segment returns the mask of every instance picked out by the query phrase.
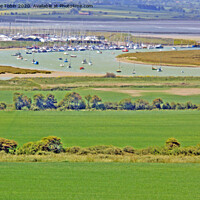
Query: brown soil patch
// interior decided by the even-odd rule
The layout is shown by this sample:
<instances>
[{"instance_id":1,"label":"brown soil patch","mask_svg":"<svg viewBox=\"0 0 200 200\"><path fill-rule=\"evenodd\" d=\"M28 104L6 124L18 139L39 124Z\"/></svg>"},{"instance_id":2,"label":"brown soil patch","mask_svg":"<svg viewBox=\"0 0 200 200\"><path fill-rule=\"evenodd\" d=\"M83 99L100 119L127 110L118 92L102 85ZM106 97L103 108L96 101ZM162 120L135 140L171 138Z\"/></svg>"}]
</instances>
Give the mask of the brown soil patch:
<instances>
[{"instance_id":1,"label":"brown soil patch","mask_svg":"<svg viewBox=\"0 0 200 200\"><path fill-rule=\"evenodd\" d=\"M200 88L170 88L172 89L166 91L167 93L183 96L198 95L200 94Z\"/></svg>"}]
</instances>

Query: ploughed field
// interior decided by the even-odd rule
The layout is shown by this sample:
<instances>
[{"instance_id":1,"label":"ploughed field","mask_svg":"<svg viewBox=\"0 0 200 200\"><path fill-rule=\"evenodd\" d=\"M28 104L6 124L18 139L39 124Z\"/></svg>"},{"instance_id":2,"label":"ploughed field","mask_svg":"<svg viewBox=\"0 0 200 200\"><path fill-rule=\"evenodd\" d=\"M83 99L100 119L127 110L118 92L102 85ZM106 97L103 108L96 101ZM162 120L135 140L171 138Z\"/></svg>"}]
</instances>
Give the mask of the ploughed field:
<instances>
[{"instance_id":1,"label":"ploughed field","mask_svg":"<svg viewBox=\"0 0 200 200\"><path fill-rule=\"evenodd\" d=\"M156 64L160 65L161 64L165 65L180 66L182 67L187 66L200 67L200 50L184 50L180 51L169 51L149 52L141 52L122 54L116 57L124 61L133 62L139 62L152 64Z\"/></svg>"},{"instance_id":2,"label":"ploughed field","mask_svg":"<svg viewBox=\"0 0 200 200\"><path fill-rule=\"evenodd\" d=\"M65 147L78 146L86 147L96 145L112 145L120 147L131 146L135 148L143 148L151 146L163 146L166 140L171 137L176 137L183 147L184 146L197 145L200 141L199 129L200 125L200 111L184 111L68 111L64 112L56 111L0 111L0 136L5 138L12 139L18 142L20 146L27 142L36 141L40 140L43 137L52 135L60 137Z\"/></svg>"},{"instance_id":3,"label":"ploughed field","mask_svg":"<svg viewBox=\"0 0 200 200\"><path fill-rule=\"evenodd\" d=\"M143 163L139 164L125 163L68 163L64 162L62 163L0 163L0 186L1 199L26 200L66 199L70 200L95 199L95 200L102 199L133 199L142 200L146 199L153 200L167 200L171 199L178 200L197 200L200 196L199 186L200 172L200 164L155 164Z\"/></svg>"}]
</instances>

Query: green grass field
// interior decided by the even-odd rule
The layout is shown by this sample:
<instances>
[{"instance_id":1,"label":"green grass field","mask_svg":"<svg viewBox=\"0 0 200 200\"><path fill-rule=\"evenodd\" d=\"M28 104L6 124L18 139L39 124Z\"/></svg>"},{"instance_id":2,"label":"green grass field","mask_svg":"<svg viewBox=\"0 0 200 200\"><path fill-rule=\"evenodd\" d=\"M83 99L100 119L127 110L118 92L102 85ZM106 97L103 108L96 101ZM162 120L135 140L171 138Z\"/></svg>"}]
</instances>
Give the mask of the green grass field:
<instances>
[{"instance_id":1,"label":"green grass field","mask_svg":"<svg viewBox=\"0 0 200 200\"><path fill-rule=\"evenodd\" d=\"M151 200L167 200L171 199L178 200L198 200L200 197L199 185L200 171L200 164L136 164L114 163L11 163L0 163L0 191L1 195L0 199L9 200L47 200L61 199L66 200L99 199L128 200L133 199L142 200L146 199Z\"/></svg>"},{"instance_id":2,"label":"green grass field","mask_svg":"<svg viewBox=\"0 0 200 200\"><path fill-rule=\"evenodd\" d=\"M40 140L44 136L54 135L62 138L62 141L65 147L70 146L79 146L86 147L96 145L115 145L113 146L123 147L128 145L137 148L142 148L152 146L163 146L166 140L171 137L175 137L180 141L182 146L197 145L200 141L199 129L200 125L199 119L200 115L200 111L76 111L61 112L55 111L14 111L10 112L6 111L0 111L0 136L6 138L16 140L21 145L27 142Z\"/></svg>"}]
</instances>

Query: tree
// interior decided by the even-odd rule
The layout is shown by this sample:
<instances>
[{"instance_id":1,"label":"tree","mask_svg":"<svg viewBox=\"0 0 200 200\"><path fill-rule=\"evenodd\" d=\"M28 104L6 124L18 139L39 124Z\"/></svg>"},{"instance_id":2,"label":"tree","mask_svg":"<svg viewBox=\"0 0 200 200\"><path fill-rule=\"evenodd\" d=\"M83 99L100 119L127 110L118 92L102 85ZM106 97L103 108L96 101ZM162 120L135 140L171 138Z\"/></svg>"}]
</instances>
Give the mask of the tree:
<instances>
[{"instance_id":1,"label":"tree","mask_svg":"<svg viewBox=\"0 0 200 200\"><path fill-rule=\"evenodd\" d=\"M98 107L98 103L102 101L102 99L96 95L95 95L91 98L92 108L97 108Z\"/></svg>"},{"instance_id":2,"label":"tree","mask_svg":"<svg viewBox=\"0 0 200 200\"><path fill-rule=\"evenodd\" d=\"M85 98L87 101L87 107L90 108L90 102L92 98L93 97L89 94L90 95L85 96Z\"/></svg>"},{"instance_id":3,"label":"tree","mask_svg":"<svg viewBox=\"0 0 200 200\"><path fill-rule=\"evenodd\" d=\"M31 98L29 98L23 94L21 93L14 93L13 102L14 102L14 106L16 110L20 110L24 107L27 107L29 110L31 107L31 102L32 104Z\"/></svg>"},{"instance_id":4,"label":"tree","mask_svg":"<svg viewBox=\"0 0 200 200\"><path fill-rule=\"evenodd\" d=\"M44 108L45 110L45 98L43 94L36 94L35 96L34 94L34 99L35 103L38 108L43 110Z\"/></svg>"},{"instance_id":5,"label":"tree","mask_svg":"<svg viewBox=\"0 0 200 200\"><path fill-rule=\"evenodd\" d=\"M7 107L8 106L4 103L0 103L0 110L5 110Z\"/></svg>"},{"instance_id":6,"label":"tree","mask_svg":"<svg viewBox=\"0 0 200 200\"><path fill-rule=\"evenodd\" d=\"M120 105L122 109L128 110L132 110L136 107L135 106L131 99L129 98L125 99L124 99L119 102L119 106Z\"/></svg>"},{"instance_id":7,"label":"tree","mask_svg":"<svg viewBox=\"0 0 200 200\"><path fill-rule=\"evenodd\" d=\"M71 93L66 94L63 100L59 103L59 107L64 107L68 109L79 109L80 104L83 102L82 99L82 97L80 96L81 95L75 92L71 92Z\"/></svg>"},{"instance_id":8,"label":"tree","mask_svg":"<svg viewBox=\"0 0 200 200\"><path fill-rule=\"evenodd\" d=\"M155 108L159 108L160 109L161 108L161 104L163 104L163 100L160 98L155 99L153 101L153 105Z\"/></svg>"},{"instance_id":9,"label":"tree","mask_svg":"<svg viewBox=\"0 0 200 200\"><path fill-rule=\"evenodd\" d=\"M137 99L135 102L135 109L138 110L143 110L147 108L148 108L149 102L145 100L141 99Z\"/></svg>"},{"instance_id":10,"label":"tree","mask_svg":"<svg viewBox=\"0 0 200 200\"><path fill-rule=\"evenodd\" d=\"M47 94L47 96L45 102L46 106L45 104L45 108L50 109L55 109L58 107L55 105L57 102L57 100L56 100L54 95L50 94Z\"/></svg>"}]
</instances>

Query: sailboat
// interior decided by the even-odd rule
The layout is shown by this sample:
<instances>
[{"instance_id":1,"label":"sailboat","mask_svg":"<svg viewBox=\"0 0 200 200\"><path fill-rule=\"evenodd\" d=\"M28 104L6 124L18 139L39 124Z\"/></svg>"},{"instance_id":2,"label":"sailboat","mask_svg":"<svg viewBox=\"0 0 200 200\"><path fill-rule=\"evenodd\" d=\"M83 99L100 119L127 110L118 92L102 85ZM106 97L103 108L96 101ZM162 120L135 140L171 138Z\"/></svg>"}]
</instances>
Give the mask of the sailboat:
<instances>
[{"instance_id":1,"label":"sailboat","mask_svg":"<svg viewBox=\"0 0 200 200\"><path fill-rule=\"evenodd\" d=\"M157 70L157 72L162 72L162 68L160 66Z\"/></svg>"},{"instance_id":2,"label":"sailboat","mask_svg":"<svg viewBox=\"0 0 200 200\"><path fill-rule=\"evenodd\" d=\"M88 65L92 66L91 65L93 64L90 58L90 50L89 52L89 60Z\"/></svg>"},{"instance_id":3,"label":"sailboat","mask_svg":"<svg viewBox=\"0 0 200 200\"><path fill-rule=\"evenodd\" d=\"M136 74L135 66L134 64L134 68L132 74Z\"/></svg>"},{"instance_id":4,"label":"sailboat","mask_svg":"<svg viewBox=\"0 0 200 200\"><path fill-rule=\"evenodd\" d=\"M71 63L71 58L70 61L68 68L72 68Z\"/></svg>"},{"instance_id":5,"label":"sailboat","mask_svg":"<svg viewBox=\"0 0 200 200\"><path fill-rule=\"evenodd\" d=\"M87 64L87 63L86 59L83 59L82 64Z\"/></svg>"},{"instance_id":6,"label":"sailboat","mask_svg":"<svg viewBox=\"0 0 200 200\"><path fill-rule=\"evenodd\" d=\"M37 61L35 61L34 57L34 53L33 56L32 64L38 65L40 63Z\"/></svg>"},{"instance_id":7,"label":"sailboat","mask_svg":"<svg viewBox=\"0 0 200 200\"><path fill-rule=\"evenodd\" d=\"M120 61L119 63L119 67L116 71L117 73L121 73Z\"/></svg>"}]
</instances>

